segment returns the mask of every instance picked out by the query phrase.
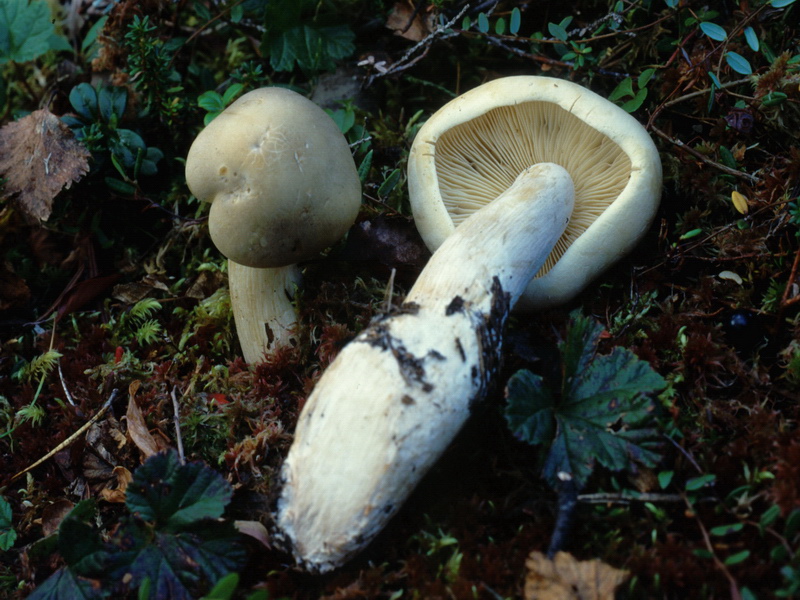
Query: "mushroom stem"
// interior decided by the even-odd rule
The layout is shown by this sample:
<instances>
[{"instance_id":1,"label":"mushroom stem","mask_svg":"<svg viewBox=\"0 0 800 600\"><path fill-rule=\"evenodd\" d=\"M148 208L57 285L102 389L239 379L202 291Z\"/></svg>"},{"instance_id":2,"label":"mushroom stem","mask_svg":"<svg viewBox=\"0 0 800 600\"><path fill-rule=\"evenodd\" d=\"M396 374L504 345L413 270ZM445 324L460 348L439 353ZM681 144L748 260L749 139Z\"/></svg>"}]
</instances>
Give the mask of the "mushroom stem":
<instances>
[{"instance_id":1,"label":"mushroom stem","mask_svg":"<svg viewBox=\"0 0 800 600\"><path fill-rule=\"evenodd\" d=\"M473 403L482 398L499 363L503 326L511 306L519 297L566 227L574 201L573 183L564 168L544 162L525 170L505 193L464 221L434 254L398 312L377 320L346 346L322 376L300 415L293 444L282 469L283 486L276 516L277 526L299 562L310 570L325 571L335 568L366 545L384 526L465 423Z\"/></svg>"},{"instance_id":2,"label":"mushroom stem","mask_svg":"<svg viewBox=\"0 0 800 600\"><path fill-rule=\"evenodd\" d=\"M259 268L247 267L229 259L228 268L230 297L236 328L244 358L249 363L257 363L263 361L266 353L275 348L290 345L296 338L297 316L291 299L300 283L301 277L300 269L296 265L274 268Z\"/></svg>"}]
</instances>

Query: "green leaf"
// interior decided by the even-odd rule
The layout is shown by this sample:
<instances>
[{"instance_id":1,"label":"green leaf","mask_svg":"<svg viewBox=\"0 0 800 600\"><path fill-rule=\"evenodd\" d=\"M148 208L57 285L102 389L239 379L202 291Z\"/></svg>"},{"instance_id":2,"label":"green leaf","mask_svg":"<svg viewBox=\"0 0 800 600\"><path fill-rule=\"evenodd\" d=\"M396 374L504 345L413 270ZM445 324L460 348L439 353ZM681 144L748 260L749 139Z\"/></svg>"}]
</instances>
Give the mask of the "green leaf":
<instances>
[{"instance_id":1,"label":"green leaf","mask_svg":"<svg viewBox=\"0 0 800 600\"><path fill-rule=\"evenodd\" d=\"M177 531L197 520L206 518L215 519L221 516L232 495L232 488L217 472L199 463L189 463L181 465L175 452L171 451L155 455L137 469L128 488L126 503L130 511L146 521L154 522L157 527L172 531Z\"/></svg>"},{"instance_id":2,"label":"green leaf","mask_svg":"<svg viewBox=\"0 0 800 600\"><path fill-rule=\"evenodd\" d=\"M7 551L13 546L18 535L12 526L12 510L10 504L0 495L0 551Z\"/></svg>"},{"instance_id":3,"label":"green leaf","mask_svg":"<svg viewBox=\"0 0 800 600\"><path fill-rule=\"evenodd\" d=\"M506 28L506 23L505 18L501 17L496 20L495 26L495 33L498 35L504 35Z\"/></svg>"},{"instance_id":4,"label":"green leaf","mask_svg":"<svg viewBox=\"0 0 800 600\"><path fill-rule=\"evenodd\" d=\"M239 582L239 577L238 573L231 573L221 578L213 588L202 600L230 600L235 592Z\"/></svg>"},{"instance_id":5,"label":"green leaf","mask_svg":"<svg viewBox=\"0 0 800 600\"><path fill-rule=\"evenodd\" d=\"M197 102L199 107L210 112L219 112L225 108L225 104L221 95L217 92L213 90L205 92L198 97Z\"/></svg>"},{"instance_id":6,"label":"green leaf","mask_svg":"<svg viewBox=\"0 0 800 600\"><path fill-rule=\"evenodd\" d=\"M752 74L752 68L749 62L744 57L737 53L732 51L730 51L725 54L726 61L731 68L738 73L744 75L748 75Z\"/></svg>"},{"instance_id":7,"label":"green leaf","mask_svg":"<svg viewBox=\"0 0 800 600\"><path fill-rule=\"evenodd\" d=\"M227 107L234 99L237 96L241 93L244 88L244 85L240 83L233 83L226 89L222 97L223 107Z\"/></svg>"},{"instance_id":8,"label":"green leaf","mask_svg":"<svg viewBox=\"0 0 800 600\"><path fill-rule=\"evenodd\" d=\"M633 85L633 80L630 78L626 78L618 84L609 96L607 100L614 102L624 97L630 96L634 96Z\"/></svg>"},{"instance_id":9,"label":"green leaf","mask_svg":"<svg viewBox=\"0 0 800 600\"><path fill-rule=\"evenodd\" d=\"M335 111L326 111L336 124L341 132L345 134L352 128L355 123L356 114L351 110L347 110L339 109Z\"/></svg>"},{"instance_id":10,"label":"green leaf","mask_svg":"<svg viewBox=\"0 0 800 600\"><path fill-rule=\"evenodd\" d=\"M127 104L127 89L122 87L109 86L101 89L98 95L98 106L100 114L105 121L111 123L113 119L115 124L120 118L121 119L125 111Z\"/></svg>"},{"instance_id":11,"label":"green leaf","mask_svg":"<svg viewBox=\"0 0 800 600\"><path fill-rule=\"evenodd\" d=\"M10 61L21 63L34 60L49 50L53 49L57 50L70 49L64 38L55 33L49 6L45 0L32 0L29 4L28 0L3 0L0 4L0 59L0 65Z\"/></svg>"},{"instance_id":12,"label":"green leaf","mask_svg":"<svg viewBox=\"0 0 800 600\"><path fill-rule=\"evenodd\" d=\"M481 11L478 16L478 28L479 32L484 33L488 33L489 29L489 21L487 15Z\"/></svg>"},{"instance_id":13,"label":"green leaf","mask_svg":"<svg viewBox=\"0 0 800 600\"><path fill-rule=\"evenodd\" d=\"M654 75L657 69L650 68L643 71L639 76L637 82L638 88L642 89L646 87Z\"/></svg>"},{"instance_id":14,"label":"green leaf","mask_svg":"<svg viewBox=\"0 0 800 600\"><path fill-rule=\"evenodd\" d=\"M388 197L400 181L402 173L399 169L394 169L386 176L383 182L378 189L378 195L380 198L384 198Z\"/></svg>"},{"instance_id":15,"label":"green leaf","mask_svg":"<svg viewBox=\"0 0 800 600\"><path fill-rule=\"evenodd\" d=\"M509 32L513 35L517 35L519 31L521 24L521 12L519 8L515 7L511 13L510 19Z\"/></svg>"},{"instance_id":16,"label":"green leaf","mask_svg":"<svg viewBox=\"0 0 800 600\"><path fill-rule=\"evenodd\" d=\"M707 36L712 39L716 41L724 41L727 37L727 33L724 28L714 23L705 21L707 22L701 22L699 26L702 32Z\"/></svg>"},{"instance_id":17,"label":"green leaf","mask_svg":"<svg viewBox=\"0 0 800 600\"><path fill-rule=\"evenodd\" d=\"M194 522L190 529L174 534L157 531L153 533L131 519L122 526L131 549L117 553L109 574L111 580L121 581L123 577L129 578L129 588L135 589L149 578L152 598L169 598L173 600L192 600L198 597L198 590L207 590L228 573L239 571L245 565L246 553L240 542L239 535L232 523L206 519Z\"/></svg>"},{"instance_id":18,"label":"green leaf","mask_svg":"<svg viewBox=\"0 0 800 600\"><path fill-rule=\"evenodd\" d=\"M89 580L76 576L69 568L62 568L57 571L41 584L28 596L28 600L92 600L104 597L104 593Z\"/></svg>"},{"instance_id":19,"label":"green leaf","mask_svg":"<svg viewBox=\"0 0 800 600\"><path fill-rule=\"evenodd\" d=\"M754 30L752 26L747 26L744 30L745 39L748 45L754 52L758 51L760 46L758 37Z\"/></svg>"},{"instance_id":20,"label":"green leaf","mask_svg":"<svg viewBox=\"0 0 800 600\"><path fill-rule=\"evenodd\" d=\"M795 0L771 0L771 2L770 3L772 7L777 8L783 8L790 5L794 3Z\"/></svg>"},{"instance_id":21,"label":"green leaf","mask_svg":"<svg viewBox=\"0 0 800 600\"><path fill-rule=\"evenodd\" d=\"M685 484L685 489L688 491L696 491L702 488L715 482L716 478L714 474L708 474L687 480Z\"/></svg>"},{"instance_id":22,"label":"green leaf","mask_svg":"<svg viewBox=\"0 0 800 600\"><path fill-rule=\"evenodd\" d=\"M365 156L358 168L358 175L361 182L363 185L366 181L372 164L373 151L371 148Z\"/></svg>"},{"instance_id":23,"label":"green leaf","mask_svg":"<svg viewBox=\"0 0 800 600\"><path fill-rule=\"evenodd\" d=\"M728 535L732 533L736 533L742 530L745 524L739 522L728 525L724 525L711 528L709 531L710 534L716 536L724 536Z\"/></svg>"},{"instance_id":24,"label":"green leaf","mask_svg":"<svg viewBox=\"0 0 800 600\"><path fill-rule=\"evenodd\" d=\"M596 461L613 471L627 469L633 460L653 467L660 457L653 448L658 433L647 426L655 406L647 395L663 389L667 382L645 362L640 360L629 350L617 347L609 355L599 356L595 353L604 328L592 319L573 312L564 340L559 345L562 367L561 395L557 397L541 377L527 371L519 371L508 381L506 419L516 437L533 444L550 444L541 473L551 486L557 487L562 472L570 474L578 489L586 484Z\"/></svg>"},{"instance_id":25,"label":"green leaf","mask_svg":"<svg viewBox=\"0 0 800 600\"><path fill-rule=\"evenodd\" d=\"M78 114L85 119L91 121L95 119L98 113L98 99L96 90L92 86L87 83L82 83L73 87L69 96L70 103Z\"/></svg>"},{"instance_id":26,"label":"green leaf","mask_svg":"<svg viewBox=\"0 0 800 600\"><path fill-rule=\"evenodd\" d=\"M552 37L562 41L566 41L568 37L568 34L564 27L561 25L550 22L548 25L548 30Z\"/></svg>"},{"instance_id":27,"label":"green leaf","mask_svg":"<svg viewBox=\"0 0 800 600\"><path fill-rule=\"evenodd\" d=\"M542 377L527 370L520 370L509 379L506 389L507 405L505 411L506 421L511 431L518 439L534 445L547 444L551 443L555 434L555 427L556 423L554 416L555 401L549 387L545 386Z\"/></svg>"},{"instance_id":28,"label":"green leaf","mask_svg":"<svg viewBox=\"0 0 800 600\"><path fill-rule=\"evenodd\" d=\"M87 53L96 41L99 33L101 32L108 18L107 14L97 20L87 33L81 45L81 52ZM90 59L94 52L91 52L90 56L86 56Z\"/></svg>"},{"instance_id":29,"label":"green leaf","mask_svg":"<svg viewBox=\"0 0 800 600\"><path fill-rule=\"evenodd\" d=\"M638 91L634 97L634 98L622 104L621 108L627 112L631 113L635 111L640 108L646 98L648 94L648 90L644 88Z\"/></svg>"},{"instance_id":30,"label":"green leaf","mask_svg":"<svg viewBox=\"0 0 800 600\"><path fill-rule=\"evenodd\" d=\"M750 555L750 550L743 550L726 558L723 563L727 566L737 565L747 559Z\"/></svg>"},{"instance_id":31,"label":"green leaf","mask_svg":"<svg viewBox=\"0 0 800 600\"><path fill-rule=\"evenodd\" d=\"M270 45L270 64L275 71L292 71L296 65L304 71L320 71L331 70L335 68L335 61L348 57L355 51L354 41L355 35L347 26L338 26L318 28L303 24L292 28L275 38Z\"/></svg>"}]
</instances>

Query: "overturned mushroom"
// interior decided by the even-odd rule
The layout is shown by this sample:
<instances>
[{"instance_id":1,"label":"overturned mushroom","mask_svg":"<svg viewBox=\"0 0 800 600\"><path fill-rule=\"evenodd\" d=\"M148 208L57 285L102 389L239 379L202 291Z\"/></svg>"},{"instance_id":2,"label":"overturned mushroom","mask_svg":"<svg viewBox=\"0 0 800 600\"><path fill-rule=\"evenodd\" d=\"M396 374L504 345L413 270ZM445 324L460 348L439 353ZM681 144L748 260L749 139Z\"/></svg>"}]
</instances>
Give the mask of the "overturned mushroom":
<instances>
[{"instance_id":1,"label":"overturned mushroom","mask_svg":"<svg viewBox=\"0 0 800 600\"><path fill-rule=\"evenodd\" d=\"M605 269L633 248L648 229L658 205L661 189L661 165L655 145L637 120L616 105L577 84L553 78L533 76L517 76L494 80L467 92L440 108L418 132L410 152L408 174L410 199L417 228L430 250L434 250L473 212L493 200L514 181L517 175L534 163L547 162L557 163L568 171L575 185L575 207L569 226L520 300L520 308L541 308L569 301Z\"/></svg>"},{"instance_id":2,"label":"overturned mushroom","mask_svg":"<svg viewBox=\"0 0 800 600\"><path fill-rule=\"evenodd\" d=\"M263 359L265 352L291 343L297 319L291 299L300 280L299 261L310 259L342 237L354 221L360 206L361 192L359 178L347 143L335 123L322 109L301 95L283 88L262 88L244 95L214 119L198 136L189 151L186 162L186 182L195 197L212 203L209 220L210 234L215 245L229 260L229 285L237 331L245 359L252 363Z\"/></svg>"},{"instance_id":3,"label":"overturned mushroom","mask_svg":"<svg viewBox=\"0 0 800 600\"><path fill-rule=\"evenodd\" d=\"M465 220L434 254L397 313L377 320L345 347L323 375L301 411L293 443L282 470L283 486L275 518L281 534L300 564L311 570L326 571L339 565L367 544L384 526L463 425L474 402L482 398L499 361L503 328L509 309L517 300L532 276L539 270L566 226L573 206L574 188L568 173L556 164L537 164L523 171L498 198Z\"/></svg>"}]
</instances>

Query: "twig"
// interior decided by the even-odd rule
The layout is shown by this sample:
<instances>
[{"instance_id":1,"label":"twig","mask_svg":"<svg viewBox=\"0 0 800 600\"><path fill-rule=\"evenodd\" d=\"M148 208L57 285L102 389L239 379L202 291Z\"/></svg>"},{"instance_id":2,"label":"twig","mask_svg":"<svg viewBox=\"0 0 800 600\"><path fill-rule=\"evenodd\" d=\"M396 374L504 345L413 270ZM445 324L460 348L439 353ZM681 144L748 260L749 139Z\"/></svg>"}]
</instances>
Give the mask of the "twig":
<instances>
[{"instance_id":1,"label":"twig","mask_svg":"<svg viewBox=\"0 0 800 600\"><path fill-rule=\"evenodd\" d=\"M670 143L684 150L701 161L727 174L740 178L745 179L753 183L757 182L758 178L752 175L728 167L708 158L701 153L680 141L671 137L655 126L651 126L651 130L657 135Z\"/></svg>"},{"instance_id":2,"label":"twig","mask_svg":"<svg viewBox=\"0 0 800 600\"><path fill-rule=\"evenodd\" d=\"M65 383L61 366L60 359L57 364L57 367L61 384L67 400L72 406L75 406L75 403Z\"/></svg>"},{"instance_id":3,"label":"twig","mask_svg":"<svg viewBox=\"0 0 800 600\"><path fill-rule=\"evenodd\" d=\"M622 493L596 493L592 494L578 494L577 501L592 504L601 504L610 503L629 504L632 502L650 502L655 503L678 502L683 502L683 497L678 494L644 493L638 493L633 495Z\"/></svg>"},{"instance_id":4,"label":"twig","mask_svg":"<svg viewBox=\"0 0 800 600\"><path fill-rule=\"evenodd\" d=\"M714 551L714 548L707 530L694 510L694 508L688 498L684 496L684 500L687 507L694 515L697 523L701 531L706 547L718 569L720 569L728 581L730 586L730 595L732 600L741 600L742 597L738 587L738 583L727 567L717 556Z\"/></svg>"},{"instance_id":5,"label":"twig","mask_svg":"<svg viewBox=\"0 0 800 600\"><path fill-rule=\"evenodd\" d=\"M790 273L789 279L781 299L780 307L783 308L800 300L800 295L790 299L789 296L793 283L797 277L798 269L800 266L800 248L798 248Z\"/></svg>"},{"instance_id":6,"label":"twig","mask_svg":"<svg viewBox=\"0 0 800 600\"><path fill-rule=\"evenodd\" d=\"M176 439L179 458L181 464L185 464L185 457L180 425L180 411L178 401L176 395L176 388L172 387L171 396L174 413L174 421L176 433Z\"/></svg>"},{"instance_id":7,"label":"twig","mask_svg":"<svg viewBox=\"0 0 800 600\"><path fill-rule=\"evenodd\" d=\"M23 470L13 476L10 481L13 481L40 465L59 452L73 443L101 417L109 408L118 394L118 389L113 389L108 399L100 410L95 415L68 438L58 445L44 456Z\"/></svg>"}]
</instances>

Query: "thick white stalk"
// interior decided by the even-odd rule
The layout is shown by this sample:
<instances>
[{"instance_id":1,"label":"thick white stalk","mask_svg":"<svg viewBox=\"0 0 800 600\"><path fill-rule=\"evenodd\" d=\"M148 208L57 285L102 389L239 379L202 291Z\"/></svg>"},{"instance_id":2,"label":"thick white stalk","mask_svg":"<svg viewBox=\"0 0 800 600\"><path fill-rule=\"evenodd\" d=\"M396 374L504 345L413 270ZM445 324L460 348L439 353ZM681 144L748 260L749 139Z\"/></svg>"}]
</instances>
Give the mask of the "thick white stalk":
<instances>
[{"instance_id":1,"label":"thick white stalk","mask_svg":"<svg viewBox=\"0 0 800 600\"><path fill-rule=\"evenodd\" d=\"M510 308L546 258L566 226L573 206L574 190L567 171L557 165L541 164L528 168L505 193L462 223L434 254L402 306L393 314L380 318L347 345L323 375L300 414L293 444L282 470L283 487L276 514L278 529L300 564L311 570L324 571L337 567L366 545L381 529L452 440L469 415L472 404L482 398L499 361L503 327Z\"/></svg>"},{"instance_id":2,"label":"thick white stalk","mask_svg":"<svg viewBox=\"0 0 800 600\"><path fill-rule=\"evenodd\" d=\"M294 339L297 322L297 315L291 299L300 283L301 275L299 268L295 265L276 268L251 268L229 260L228 267L230 298L236 327L244 358L249 363L263 362L265 354L279 347L290 345Z\"/></svg>"}]
</instances>

